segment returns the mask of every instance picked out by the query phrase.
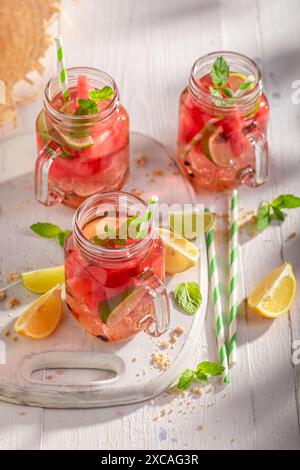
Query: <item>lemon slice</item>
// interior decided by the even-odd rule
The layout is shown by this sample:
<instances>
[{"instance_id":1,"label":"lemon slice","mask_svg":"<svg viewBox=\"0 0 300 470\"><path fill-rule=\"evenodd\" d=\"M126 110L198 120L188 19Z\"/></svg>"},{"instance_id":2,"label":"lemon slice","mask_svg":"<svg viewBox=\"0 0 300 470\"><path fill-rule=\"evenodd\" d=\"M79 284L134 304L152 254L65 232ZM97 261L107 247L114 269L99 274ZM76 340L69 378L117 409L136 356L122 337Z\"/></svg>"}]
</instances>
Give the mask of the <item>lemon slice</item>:
<instances>
[{"instance_id":1,"label":"lemon slice","mask_svg":"<svg viewBox=\"0 0 300 470\"><path fill-rule=\"evenodd\" d=\"M248 304L254 312L262 316L270 318L275 318L287 313L291 306L295 296L296 290L296 281L291 264L285 262L283 265L277 268L264 278L260 282L248 297Z\"/></svg>"},{"instance_id":2,"label":"lemon slice","mask_svg":"<svg viewBox=\"0 0 300 470\"><path fill-rule=\"evenodd\" d=\"M20 274L20 277L23 284L27 289L35 293L42 293L46 292L51 289L58 284L62 284L65 280L65 276L64 265L28 272Z\"/></svg>"},{"instance_id":3,"label":"lemon slice","mask_svg":"<svg viewBox=\"0 0 300 470\"><path fill-rule=\"evenodd\" d=\"M43 295L33 302L17 320L14 325L14 329L15 333L20 334L33 339L41 339L47 337L52 334L60 322L62 314L63 306L61 295L61 290L57 285L55 287Z\"/></svg>"},{"instance_id":4,"label":"lemon slice","mask_svg":"<svg viewBox=\"0 0 300 470\"><path fill-rule=\"evenodd\" d=\"M169 212L169 226L172 231L177 234L184 237L189 240L195 239L195 238L203 233L205 233L213 226L215 219L215 214L209 213L204 213L196 211L179 211L175 212Z\"/></svg>"},{"instance_id":5,"label":"lemon slice","mask_svg":"<svg viewBox=\"0 0 300 470\"><path fill-rule=\"evenodd\" d=\"M157 230L163 241L166 249L165 267L165 271L170 274L174 274L182 272L194 266L197 266L199 261L199 251L191 242L180 236L175 234L169 230L164 228L158 228Z\"/></svg>"},{"instance_id":6,"label":"lemon slice","mask_svg":"<svg viewBox=\"0 0 300 470\"><path fill-rule=\"evenodd\" d=\"M229 77L228 84L230 89L235 93L237 92L244 83L252 83L246 88L245 92L249 91L250 90L254 88L255 83L245 75L241 73L237 72L232 72Z\"/></svg>"}]
</instances>

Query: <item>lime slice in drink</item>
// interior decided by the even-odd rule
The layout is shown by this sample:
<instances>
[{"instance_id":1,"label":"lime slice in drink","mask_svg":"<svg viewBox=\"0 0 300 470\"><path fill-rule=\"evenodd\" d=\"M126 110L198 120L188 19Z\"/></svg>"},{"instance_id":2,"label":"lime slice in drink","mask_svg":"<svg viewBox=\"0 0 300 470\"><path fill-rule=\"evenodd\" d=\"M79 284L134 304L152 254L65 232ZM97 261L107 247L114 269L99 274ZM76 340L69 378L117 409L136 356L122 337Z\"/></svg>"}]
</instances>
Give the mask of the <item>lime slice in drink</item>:
<instances>
[{"instance_id":1,"label":"lime slice in drink","mask_svg":"<svg viewBox=\"0 0 300 470\"><path fill-rule=\"evenodd\" d=\"M45 144L46 144L50 141L50 137L46 121L45 113L43 109L39 114L37 120L37 129L39 134L42 138L43 139Z\"/></svg>"},{"instance_id":2,"label":"lime slice in drink","mask_svg":"<svg viewBox=\"0 0 300 470\"><path fill-rule=\"evenodd\" d=\"M204 132L201 142L203 152L208 159L213 163L218 166L222 168L228 168L232 167L233 163L234 156L232 152L230 142L223 131L223 129L221 126L212 131L207 128Z\"/></svg>"},{"instance_id":3,"label":"lime slice in drink","mask_svg":"<svg viewBox=\"0 0 300 470\"><path fill-rule=\"evenodd\" d=\"M244 83L248 83L252 81L245 75L241 73L237 72L231 72L229 78L227 86L234 92L232 93L236 93ZM245 89L244 93L246 93L254 87L254 81Z\"/></svg>"},{"instance_id":4,"label":"lime slice in drink","mask_svg":"<svg viewBox=\"0 0 300 470\"><path fill-rule=\"evenodd\" d=\"M211 228L214 223L215 219L215 214L210 213L206 213L195 211L180 211L176 212L169 212L169 226L172 231L177 234L189 240L195 239L195 238L203 233L205 233Z\"/></svg>"},{"instance_id":5,"label":"lime slice in drink","mask_svg":"<svg viewBox=\"0 0 300 470\"><path fill-rule=\"evenodd\" d=\"M79 151L87 148L93 145L94 144L94 140L91 136L73 137L69 136L65 134L60 131L57 126L54 126L56 130L63 140L65 144L69 147Z\"/></svg>"},{"instance_id":6,"label":"lime slice in drink","mask_svg":"<svg viewBox=\"0 0 300 470\"><path fill-rule=\"evenodd\" d=\"M65 276L64 265L38 270L20 274L20 277L23 284L27 289L35 293L42 293L46 292L51 289L58 284L62 284L65 280Z\"/></svg>"}]
</instances>

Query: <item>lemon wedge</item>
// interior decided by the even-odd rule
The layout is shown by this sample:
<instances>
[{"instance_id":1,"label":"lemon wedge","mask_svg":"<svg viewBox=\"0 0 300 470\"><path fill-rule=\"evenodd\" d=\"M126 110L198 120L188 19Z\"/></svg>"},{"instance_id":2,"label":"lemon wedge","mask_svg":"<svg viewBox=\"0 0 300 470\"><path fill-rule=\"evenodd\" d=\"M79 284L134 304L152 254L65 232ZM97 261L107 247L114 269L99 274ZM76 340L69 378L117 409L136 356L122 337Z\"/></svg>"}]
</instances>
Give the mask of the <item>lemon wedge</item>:
<instances>
[{"instance_id":1,"label":"lemon wedge","mask_svg":"<svg viewBox=\"0 0 300 470\"><path fill-rule=\"evenodd\" d=\"M61 290L57 285L55 287L34 301L16 321L14 325L14 329L15 333L20 334L33 339L40 339L45 338L52 334L58 325L61 319L63 309L63 305L61 295Z\"/></svg>"},{"instance_id":2,"label":"lemon wedge","mask_svg":"<svg viewBox=\"0 0 300 470\"><path fill-rule=\"evenodd\" d=\"M284 263L283 265L277 268L260 281L260 282L248 297L248 304L254 312L262 316L270 318L276 318L288 312L293 302L296 291L296 281L291 264L289 263Z\"/></svg>"},{"instance_id":3,"label":"lemon wedge","mask_svg":"<svg viewBox=\"0 0 300 470\"><path fill-rule=\"evenodd\" d=\"M44 293L48 291L58 284L62 284L65 280L65 276L64 265L39 270L23 273L19 275L23 284L27 289L35 293Z\"/></svg>"},{"instance_id":4,"label":"lemon wedge","mask_svg":"<svg viewBox=\"0 0 300 470\"><path fill-rule=\"evenodd\" d=\"M179 273L184 271L194 266L197 266L199 261L199 250L188 240L175 234L171 231L165 228L158 228L157 230L163 241L166 249L165 268L166 273L173 274Z\"/></svg>"},{"instance_id":5,"label":"lemon wedge","mask_svg":"<svg viewBox=\"0 0 300 470\"><path fill-rule=\"evenodd\" d=\"M176 212L169 212L169 226L172 231L177 234L184 237L189 240L191 240L202 234L207 232L213 225L215 220L215 214L211 213L204 213L196 211L180 211Z\"/></svg>"}]
</instances>

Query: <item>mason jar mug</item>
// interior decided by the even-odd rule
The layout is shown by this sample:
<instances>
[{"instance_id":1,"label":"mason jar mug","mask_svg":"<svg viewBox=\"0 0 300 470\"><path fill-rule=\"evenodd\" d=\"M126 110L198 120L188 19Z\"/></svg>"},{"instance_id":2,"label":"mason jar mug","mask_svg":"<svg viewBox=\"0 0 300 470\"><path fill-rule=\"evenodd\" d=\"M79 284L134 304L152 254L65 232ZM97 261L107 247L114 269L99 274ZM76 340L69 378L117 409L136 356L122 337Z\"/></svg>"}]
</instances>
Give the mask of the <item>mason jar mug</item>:
<instances>
[{"instance_id":1,"label":"mason jar mug","mask_svg":"<svg viewBox=\"0 0 300 470\"><path fill-rule=\"evenodd\" d=\"M206 55L197 60L192 68L188 85L183 91L180 97L180 106L178 144L178 160L181 168L191 182L207 190L218 191L235 188L244 183L253 187L259 186L266 181L268 172L268 154L267 131L269 116L269 107L267 99L263 92L261 73L256 64L249 57L233 52L220 51Z\"/></svg>"},{"instance_id":2,"label":"mason jar mug","mask_svg":"<svg viewBox=\"0 0 300 470\"><path fill-rule=\"evenodd\" d=\"M97 69L84 67L75 67L67 70L69 89L69 94L67 98L63 96L58 77L54 76L49 81L45 89L44 106L37 118L36 125L37 156L35 172L35 189L36 199L41 203L47 206L62 203L75 208L88 197L100 191L117 190L122 188L128 175L129 161L129 118L127 112L120 103L117 85L109 75Z\"/></svg>"}]
</instances>

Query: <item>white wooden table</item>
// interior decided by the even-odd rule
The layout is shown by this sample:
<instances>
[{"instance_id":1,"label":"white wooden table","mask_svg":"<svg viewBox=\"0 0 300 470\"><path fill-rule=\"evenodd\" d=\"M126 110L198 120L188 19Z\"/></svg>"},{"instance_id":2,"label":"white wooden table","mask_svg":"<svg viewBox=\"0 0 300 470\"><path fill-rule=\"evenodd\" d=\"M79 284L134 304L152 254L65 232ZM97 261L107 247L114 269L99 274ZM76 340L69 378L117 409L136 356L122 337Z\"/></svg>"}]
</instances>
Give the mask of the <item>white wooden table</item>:
<instances>
[{"instance_id":1,"label":"white wooden table","mask_svg":"<svg viewBox=\"0 0 300 470\"><path fill-rule=\"evenodd\" d=\"M300 78L300 57L299 0L115 0L64 0L63 5L75 27L71 29L66 18L53 26L53 31L62 30L68 66L89 65L108 71L117 81L124 104L130 113L132 129L146 133L158 139L174 153L177 130L178 97L187 80L191 66L195 59L209 51L225 49L240 51L254 58L262 67L265 85L271 106L272 170L269 183L259 190L241 189L241 207L252 209L263 199L271 200L282 192L299 194L300 160L300 136L299 132L300 106L292 103L292 82ZM232 384L224 390L208 393L203 397L194 399L192 405L172 404L172 395L163 395L152 404L147 403L124 407L93 410L44 410L0 403L0 449L286 449L299 449L300 379L300 366L292 363L293 342L300 339L300 298L299 294L290 315L272 322L257 318L250 312L244 311L240 319L238 362L232 373ZM300 211L293 211L282 226L275 226L242 244L243 282L241 288L241 298L245 297L261 276L286 260L291 260L299 279L300 269ZM0 131L3 139L33 130L35 117L41 105L41 99L18 109L18 127L15 131L8 127ZM195 360L216 358L212 323L208 320L199 340L199 346ZM49 51L44 61L47 72L44 81L54 70L53 51ZM214 197L199 193L199 201L213 202ZM4 279L5 248L1 246L1 266ZM156 419L164 408L173 408L173 413ZM217 196L217 205L226 207L221 195ZM295 231L298 237L287 239ZM6 227L1 219L1 231Z\"/></svg>"}]
</instances>

